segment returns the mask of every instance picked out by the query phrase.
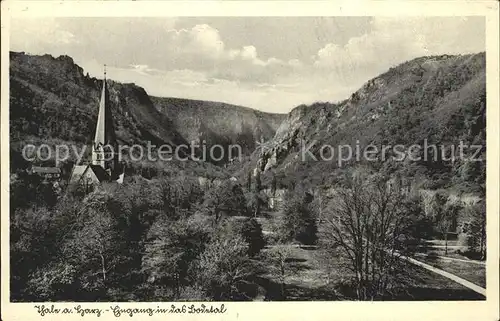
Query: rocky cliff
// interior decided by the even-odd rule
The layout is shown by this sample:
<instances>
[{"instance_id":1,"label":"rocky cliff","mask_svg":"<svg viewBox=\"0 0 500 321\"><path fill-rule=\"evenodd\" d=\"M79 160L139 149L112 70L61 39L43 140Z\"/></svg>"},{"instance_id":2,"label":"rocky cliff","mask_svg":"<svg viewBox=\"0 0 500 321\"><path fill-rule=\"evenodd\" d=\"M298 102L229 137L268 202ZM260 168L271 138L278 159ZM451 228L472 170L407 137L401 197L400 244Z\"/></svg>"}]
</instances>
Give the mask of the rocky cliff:
<instances>
[{"instance_id":1,"label":"rocky cliff","mask_svg":"<svg viewBox=\"0 0 500 321\"><path fill-rule=\"evenodd\" d=\"M361 159L342 160L348 155L339 156L339 146L349 145L354 152L357 145L362 150L371 143L377 147L402 145L405 152L412 144L442 146L446 148L459 145L461 141L467 145L482 145L476 157L485 157L486 120L485 53L472 55L422 57L404 63L367 82L347 99L337 103L318 103L308 106L302 105L292 110L285 121L279 127L273 139L268 142L265 148L255 152L251 161L237 174L241 175L256 168L266 172L272 171L287 182L306 181L313 185L328 184L334 181L337 174L347 168L359 164L366 164L391 173L397 172L406 177L425 182L431 188L455 185L464 185L480 188L485 183L485 162L471 162L463 159L449 160L449 155L441 154L441 148L437 153L430 147L427 160L409 161L407 156L403 161L394 161L396 155L392 147L382 160L379 154L376 162L371 162ZM470 158L474 152L470 147L465 153L466 158ZM415 156L424 156L422 147Z\"/></svg>"},{"instance_id":2,"label":"rocky cliff","mask_svg":"<svg viewBox=\"0 0 500 321\"><path fill-rule=\"evenodd\" d=\"M188 141L204 141L209 145L218 144L223 146L227 146L231 144L236 144L240 145L244 154L249 154L255 150L257 141L266 141L272 138L282 121L286 118L286 114L277 114L267 113L245 107L216 102L171 98L152 97L152 100L158 110L171 119L178 130Z\"/></svg>"}]
</instances>

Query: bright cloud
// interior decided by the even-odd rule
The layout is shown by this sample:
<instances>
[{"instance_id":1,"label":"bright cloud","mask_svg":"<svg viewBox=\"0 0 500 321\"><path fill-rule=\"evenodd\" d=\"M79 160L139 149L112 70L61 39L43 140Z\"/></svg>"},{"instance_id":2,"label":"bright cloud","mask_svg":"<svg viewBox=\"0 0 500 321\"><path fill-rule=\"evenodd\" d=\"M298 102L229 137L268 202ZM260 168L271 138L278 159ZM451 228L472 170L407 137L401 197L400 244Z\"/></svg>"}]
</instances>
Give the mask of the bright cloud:
<instances>
[{"instance_id":1,"label":"bright cloud","mask_svg":"<svg viewBox=\"0 0 500 321\"><path fill-rule=\"evenodd\" d=\"M372 77L402 62L421 56L441 54L463 54L477 52L485 50L484 24L472 25L468 18L451 18L444 17L437 19L407 18L403 19L387 18L374 18L371 23L371 30L363 35L351 38L345 45L329 43L319 50L314 59L314 66L319 69L332 71L343 81L348 83L353 82L359 84L360 78ZM468 41L461 41L463 36Z\"/></svg>"}]
</instances>

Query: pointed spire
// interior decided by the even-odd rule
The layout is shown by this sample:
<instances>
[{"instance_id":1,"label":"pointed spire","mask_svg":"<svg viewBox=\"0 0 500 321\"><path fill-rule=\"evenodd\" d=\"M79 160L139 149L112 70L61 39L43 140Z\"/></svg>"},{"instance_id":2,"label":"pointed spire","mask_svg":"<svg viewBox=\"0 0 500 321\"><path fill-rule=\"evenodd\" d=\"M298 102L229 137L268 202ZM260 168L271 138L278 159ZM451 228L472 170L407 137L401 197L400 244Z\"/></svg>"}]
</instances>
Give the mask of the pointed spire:
<instances>
[{"instance_id":1,"label":"pointed spire","mask_svg":"<svg viewBox=\"0 0 500 321\"><path fill-rule=\"evenodd\" d=\"M114 162L105 153L102 147L107 145L113 147L116 154L116 135L114 129L110 106L106 77L106 71L104 68L104 76L101 97L100 101L96 128L94 142L92 157L92 163L95 165L99 165L104 168L108 168L108 165Z\"/></svg>"}]
</instances>

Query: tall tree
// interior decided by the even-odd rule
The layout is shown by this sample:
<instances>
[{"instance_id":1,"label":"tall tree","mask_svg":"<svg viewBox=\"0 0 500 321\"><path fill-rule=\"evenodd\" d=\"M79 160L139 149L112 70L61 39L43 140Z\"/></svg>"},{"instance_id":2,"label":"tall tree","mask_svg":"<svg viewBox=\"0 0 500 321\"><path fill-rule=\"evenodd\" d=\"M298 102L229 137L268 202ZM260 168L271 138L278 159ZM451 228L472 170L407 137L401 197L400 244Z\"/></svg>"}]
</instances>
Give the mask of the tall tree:
<instances>
[{"instance_id":1,"label":"tall tree","mask_svg":"<svg viewBox=\"0 0 500 321\"><path fill-rule=\"evenodd\" d=\"M468 243L469 251L479 254L479 259L483 260L486 259L486 208L485 203L486 202L482 201L477 204L471 205L465 208L466 215L470 218L470 222L469 231L467 231L469 235L467 242Z\"/></svg>"},{"instance_id":2,"label":"tall tree","mask_svg":"<svg viewBox=\"0 0 500 321\"><path fill-rule=\"evenodd\" d=\"M247 245L241 236L225 229L221 229L207 245L206 249L200 256L197 273L198 281L200 285L204 290L208 297L214 300L245 300L249 299L245 292L244 287L254 275L255 272L247 254Z\"/></svg>"},{"instance_id":3,"label":"tall tree","mask_svg":"<svg viewBox=\"0 0 500 321\"><path fill-rule=\"evenodd\" d=\"M272 175L271 186L271 193L272 197L274 197L276 196L277 186L277 180L276 176L273 171Z\"/></svg>"},{"instance_id":4,"label":"tall tree","mask_svg":"<svg viewBox=\"0 0 500 321\"><path fill-rule=\"evenodd\" d=\"M282 225L280 231L283 235L282 238L286 240L295 240L305 244L311 245L316 243L318 239L317 232L316 214L312 202L313 198L311 194L307 193L302 188L298 187L293 191L288 193L285 198L284 213Z\"/></svg>"},{"instance_id":5,"label":"tall tree","mask_svg":"<svg viewBox=\"0 0 500 321\"><path fill-rule=\"evenodd\" d=\"M247 176L247 190L250 191L251 191L252 185L252 172L250 171L248 171Z\"/></svg>"},{"instance_id":6,"label":"tall tree","mask_svg":"<svg viewBox=\"0 0 500 321\"><path fill-rule=\"evenodd\" d=\"M179 299L182 288L188 286L193 279L189 272L192 266L203 250L208 239L208 231L199 225L184 218L173 222L165 219L156 221L149 231L144 254L142 261L142 270L146 277L146 281L151 288L160 288L164 286L173 290L173 296L169 297L164 295L161 299Z\"/></svg>"},{"instance_id":7,"label":"tall tree","mask_svg":"<svg viewBox=\"0 0 500 321\"><path fill-rule=\"evenodd\" d=\"M448 255L448 237L453 228L456 228L456 222L458 214L460 210L460 206L456 204L449 204L444 206L438 222L438 229L442 234L445 241L445 254Z\"/></svg>"},{"instance_id":8,"label":"tall tree","mask_svg":"<svg viewBox=\"0 0 500 321\"><path fill-rule=\"evenodd\" d=\"M388 188L387 179L362 173L354 172L347 176L343 188L337 188L335 197L328 208L328 217L325 217L325 230L324 237L325 241L331 248L340 250L349 260L349 267L354 273L354 286L358 299L364 300L377 298L385 294L386 290L397 270L398 256L396 249L397 239L402 232L405 213L401 206L402 200L399 188Z\"/></svg>"},{"instance_id":9,"label":"tall tree","mask_svg":"<svg viewBox=\"0 0 500 321\"><path fill-rule=\"evenodd\" d=\"M287 266L287 261L290 257L292 252L290 246L282 244L280 244L273 247L270 251L271 260L275 269L280 285L281 299L286 299L287 294L286 293L286 278L288 273Z\"/></svg>"},{"instance_id":10,"label":"tall tree","mask_svg":"<svg viewBox=\"0 0 500 321\"><path fill-rule=\"evenodd\" d=\"M232 222L235 226L235 230L248 244L248 256L252 257L259 253L261 249L265 247L265 242L262 231L262 227L260 223L256 219L252 218L248 218L243 221Z\"/></svg>"},{"instance_id":11,"label":"tall tree","mask_svg":"<svg viewBox=\"0 0 500 321\"><path fill-rule=\"evenodd\" d=\"M205 194L203 206L205 212L214 218L214 223L217 224L220 222L223 215L235 216L236 215L248 215L248 210L246 204L247 203L242 189L240 185L234 182L228 181L224 181L219 185L212 188Z\"/></svg>"},{"instance_id":12,"label":"tall tree","mask_svg":"<svg viewBox=\"0 0 500 321\"><path fill-rule=\"evenodd\" d=\"M254 192L259 193L262 189L261 174L260 169L257 169L256 173L255 174L255 183Z\"/></svg>"}]
</instances>

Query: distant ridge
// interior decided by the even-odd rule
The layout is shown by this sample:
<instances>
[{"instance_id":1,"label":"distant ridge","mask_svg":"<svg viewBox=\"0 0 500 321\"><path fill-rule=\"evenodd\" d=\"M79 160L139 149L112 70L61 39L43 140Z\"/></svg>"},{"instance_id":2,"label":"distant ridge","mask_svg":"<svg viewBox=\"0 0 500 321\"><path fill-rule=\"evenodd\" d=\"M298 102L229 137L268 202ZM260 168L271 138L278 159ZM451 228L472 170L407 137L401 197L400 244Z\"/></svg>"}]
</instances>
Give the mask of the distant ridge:
<instances>
[{"instance_id":1,"label":"distant ridge","mask_svg":"<svg viewBox=\"0 0 500 321\"><path fill-rule=\"evenodd\" d=\"M306 143L316 142L309 151L318 158L323 145L335 147L346 145L353 147L358 143L361 149L369 144L391 146L399 144L408 147L414 144L422 145L425 139L430 144L438 144L446 146L458 145L461 140L464 144L485 146L476 157L485 158L486 146L486 99L485 52L476 54L421 57L403 63L368 81L348 99L338 103L316 103L309 106L301 105L291 111L268 143L264 153L254 153L251 160L239 173L242 177L256 168L266 172L271 171L283 178L282 183L305 182L312 186L323 185L327 186L336 182L338 175L348 167L361 163L353 160L338 165L338 152L330 161L301 160L300 140ZM469 162L464 160L448 161L439 156L435 162L431 156L428 161L391 161L390 152L385 161L366 164L377 167L377 171L389 175L398 175L431 189L450 188L465 191L480 191L485 189L486 162ZM468 157L476 151L467 151Z\"/></svg>"},{"instance_id":2,"label":"distant ridge","mask_svg":"<svg viewBox=\"0 0 500 321\"><path fill-rule=\"evenodd\" d=\"M268 113L245 107L220 102L173 98L151 97L156 108L170 119L172 120L176 127L183 137L190 141L196 140L205 141L209 144L238 144L242 146L243 152L250 153L255 149L256 141L266 141L272 138L282 121L286 119L287 114L278 114Z\"/></svg>"},{"instance_id":3,"label":"distant ridge","mask_svg":"<svg viewBox=\"0 0 500 321\"><path fill-rule=\"evenodd\" d=\"M219 144L226 145L232 143L240 144L245 153L250 154L254 149L257 138L271 139L285 115L270 114L239 106L214 102L207 102L175 98L164 98L150 97L143 88L132 83L125 84L108 80L110 102L118 143L128 145L139 144L146 145L149 140L154 145L167 144L174 146L186 144L195 139L205 140L207 144ZM16 142L22 142L29 138L41 141L61 141L79 144L91 144L95 127L101 82L87 73L68 56L30 55L20 52L10 52L10 127L12 148L18 149Z\"/></svg>"}]
</instances>

